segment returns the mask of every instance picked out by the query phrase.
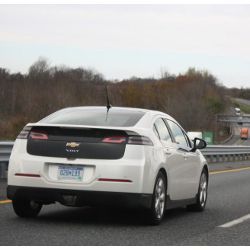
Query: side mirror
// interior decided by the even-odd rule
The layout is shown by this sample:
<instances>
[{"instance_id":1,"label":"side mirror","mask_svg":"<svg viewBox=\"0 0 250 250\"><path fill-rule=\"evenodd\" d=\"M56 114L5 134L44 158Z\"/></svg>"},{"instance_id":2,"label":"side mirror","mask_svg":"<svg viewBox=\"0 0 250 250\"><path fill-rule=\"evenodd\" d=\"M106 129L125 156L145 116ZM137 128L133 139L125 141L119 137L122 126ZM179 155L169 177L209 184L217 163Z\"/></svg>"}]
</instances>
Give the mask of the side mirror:
<instances>
[{"instance_id":1,"label":"side mirror","mask_svg":"<svg viewBox=\"0 0 250 250\"><path fill-rule=\"evenodd\" d=\"M194 138L193 143L194 141L193 149L192 147L191 152L194 152L198 149L202 149L206 147L207 145L206 141L202 139L198 138Z\"/></svg>"}]
</instances>

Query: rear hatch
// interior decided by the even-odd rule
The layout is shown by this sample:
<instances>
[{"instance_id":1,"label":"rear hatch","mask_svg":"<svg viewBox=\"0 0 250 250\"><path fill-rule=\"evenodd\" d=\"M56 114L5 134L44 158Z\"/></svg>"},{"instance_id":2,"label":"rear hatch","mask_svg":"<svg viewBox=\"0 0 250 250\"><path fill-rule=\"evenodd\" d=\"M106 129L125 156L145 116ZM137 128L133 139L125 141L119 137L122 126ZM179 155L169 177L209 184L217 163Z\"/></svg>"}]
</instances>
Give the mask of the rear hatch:
<instances>
[{"instance_id":1,"label":"rear hatch","mask_svg":"<svg viewBox=\"0 0 250 250\"><path fill-rule=\"evenodd\" d=\"M153 145L149 138L140 135L134 131L135 126L144 115L145 111L135 109L119 108L112 108L108 111L106 107L76 107L74 108L67 108L56 112L43 119L37 123L29 124L23 130L18 137L20 139L27 139L27 152L32 155L52 157L74 158L97 159L119 159L123 157L127 144L146 145Z\"/></svg>"}]
</instances>

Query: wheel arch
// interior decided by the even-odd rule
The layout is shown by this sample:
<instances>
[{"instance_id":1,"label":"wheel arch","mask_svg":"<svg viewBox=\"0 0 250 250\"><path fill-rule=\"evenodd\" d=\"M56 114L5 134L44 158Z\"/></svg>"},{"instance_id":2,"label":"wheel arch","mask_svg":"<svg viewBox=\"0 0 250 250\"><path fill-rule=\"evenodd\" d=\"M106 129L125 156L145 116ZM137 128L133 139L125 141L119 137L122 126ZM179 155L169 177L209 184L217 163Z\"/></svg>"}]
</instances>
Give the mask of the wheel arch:
<instances>
[{"instance_id":1,"label":"wheel arch","mask_svg":"<svg viewBox=\"0 0 250 250\"><path fill-rule=\"evenodd\" d=\"M166 171L165 168L161 167L158 172L160 172L165 176L166 182L166 188L168 191L168 176Z\"/></svg>"},{"instance_id":2,"label":"wheel arch","mask_svg":"<svg viewBox=\"0 0 250 250\"><path fill-rule=\"evenodd\" d=\"M209 173L208 166L206 163L203 167L202 171L206 171L207 177L208 178L207 181L209 181Z\"/></svg>"}]
</instances>

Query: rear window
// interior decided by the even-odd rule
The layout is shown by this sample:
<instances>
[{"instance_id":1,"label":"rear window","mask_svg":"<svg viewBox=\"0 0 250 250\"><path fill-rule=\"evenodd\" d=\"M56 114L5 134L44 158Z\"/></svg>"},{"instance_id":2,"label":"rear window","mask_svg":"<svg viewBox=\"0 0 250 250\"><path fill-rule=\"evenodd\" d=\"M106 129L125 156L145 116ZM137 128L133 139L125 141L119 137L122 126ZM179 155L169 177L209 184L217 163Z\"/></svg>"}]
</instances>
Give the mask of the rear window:
<instances>
[{"instance_id":1,"label":"rear window","mask_svg":"<svg viewBox=\"0 0 250 250\"><path fill-rule=\"evenodd\" d=\"M133 126L141 119L145 112L136 110L132 110L120 109L111 108L108 113L106 107L101 108L74 108L62 110L58 111L47 117L41 120L40 123L61 124L75 125L98 126L107 126L122 127Z\"/></svg>"}]
</instances>

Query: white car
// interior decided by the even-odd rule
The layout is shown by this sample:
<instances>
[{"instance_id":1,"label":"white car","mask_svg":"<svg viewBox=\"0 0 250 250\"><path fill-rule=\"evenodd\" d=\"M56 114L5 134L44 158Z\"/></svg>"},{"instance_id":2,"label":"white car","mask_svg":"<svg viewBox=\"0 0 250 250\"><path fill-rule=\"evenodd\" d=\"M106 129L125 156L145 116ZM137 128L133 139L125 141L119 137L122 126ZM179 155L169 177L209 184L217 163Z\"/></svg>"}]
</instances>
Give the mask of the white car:
<instances>
[{"instance_id":1,"label":"white car","mask_svg":"<svg viewBox=\"0 0 250 250\"><path fill-rule=\"evenodd\" d=\"M241 111L240 108L235 108L235 114L239 116L241 115Z\"/></svg>"},{"instance_id":2,"label":"white car","mask_svg":"<svg viewBox=\"0 0 250 250\"><path fill-rule=\"evenodd\" d=\"M12 201L14 210L19 217L36 217L40 211L42 206L57 202L67 206L79 206L90 205L97 206L106 205L113 206L117 205L143 208L149 212L145 213L152 224L160 224L166 209L181 206L187 206L190 210L203 211L206 206L208 182L208 164L199 150L207 145L202 139L195 138L193 144L184 130L174 118L162 112L143 109L113 107L109 109L102 107L76 107L63 109L52 114L38 122L27 124L16 139L9 162L7 195Z\"/></svg>"}]
</instances>

